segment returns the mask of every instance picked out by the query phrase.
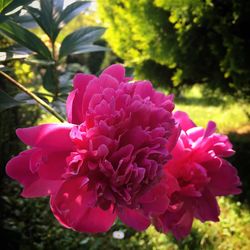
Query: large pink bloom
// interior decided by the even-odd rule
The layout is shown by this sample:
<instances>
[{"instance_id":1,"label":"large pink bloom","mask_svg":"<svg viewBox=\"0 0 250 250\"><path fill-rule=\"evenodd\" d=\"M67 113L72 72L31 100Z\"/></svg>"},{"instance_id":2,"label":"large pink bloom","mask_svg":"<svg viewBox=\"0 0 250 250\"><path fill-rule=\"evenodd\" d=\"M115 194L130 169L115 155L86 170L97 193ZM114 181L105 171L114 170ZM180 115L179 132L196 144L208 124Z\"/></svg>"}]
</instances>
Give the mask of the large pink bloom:
<instances>
[{"instance_id":1,"label":"large pink bloom","mask_svg":"<svg viewBox=\"0 0 250 250\"><path fill-rule=\"evenodd\" d=\"M173 157L165 166L165 172L170 180L167 184L170 188L169 196L170 200L169 206L165 213L159 216L155 217L154 221L157 228L162 231L166 232L171 231L177 239L181 238L189 234L194 217L203 222L208 221L219 221L219 208L216 200L216 196L222 196L241 193L239 187L240 181L237 175L237 170L227 161L223 158L231 156L234 152L227 136L215 133L216 126L214 122L209 122L206 129L197 126L191 121L186 113L178 111L173 115L179 123L182 129L180 136L176 145L172 152Z\"/></svg>"},{"instance_id":2,"label":"large pink bloom","mask_svg":"<svg viewBox=\"0 0 250 250\"><path fill-rule=\"evenodd\" d=\"M162 213L166 210L169 203L165 182L158 184L163 174L163 167L170 158L166 145L167 143L170 149L174 147L178 133L171 113L174 107L172 96L167 96L154 90L150 82L146 81L138 81L130 84L125 76L125 69L120 65L113 65L105 70L98 78L92 75L77 74L74 79L74 89L70 94L67 100L67 115L69 124L46 124L35 127L18 129L17 134L20 139L32 148L23 152L9 161L7 168L7 174L21 183L24 187L22 194L25 197L36 197L50 195L51 199L51 209L60 223L66 227L83 232L104 232L110 228L117 216L126 224L138 230L143 230L149 226L151 217Z\"/></svg>"}]
</instances>

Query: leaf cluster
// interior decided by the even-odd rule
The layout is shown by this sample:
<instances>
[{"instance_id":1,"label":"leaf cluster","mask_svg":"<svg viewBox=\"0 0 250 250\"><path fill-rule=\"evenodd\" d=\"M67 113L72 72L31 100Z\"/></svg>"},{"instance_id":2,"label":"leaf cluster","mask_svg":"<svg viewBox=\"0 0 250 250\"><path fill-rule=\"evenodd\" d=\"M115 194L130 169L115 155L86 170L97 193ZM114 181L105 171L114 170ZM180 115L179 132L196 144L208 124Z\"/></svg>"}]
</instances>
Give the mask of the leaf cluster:
<instances>
[{"instance_id":1,"label":"leaf cluster","mask_svg":"<svg viewBox=\"0 0 250 250\"><path fill-rule=\"evenodd\" d=\"M64 0L42 0L38 1L30 0L22 0L18 1L8 0L2 0L0 3L0 34L14 42L10 47L0 49L0 60L5 66L8 61L14 59L23 60L27 63L32 64L34 69L41 75L40 79L44 88L49 92L48 96L52 96L52 101L57 105L59 100L61 107L64 101L60 101L60 96L64 96L66 92L70 88L65 89L60 82L61 77L65 68L65 64L68 56L106 50L102 46L94 44L104 33L104 28L95 26L89 27L83 27L70 33L59 43L58 38L63 28L73 19L80 14L88 10L91 3L90 1L75 1L69 5L65 6ZM43 33L42 37L37 35L34 31L33 27L38 27ZM10 98L6 104L6 108L9 107ZM2 98L1 105L5 105ZM51 97L46 100L50 102ZM7 69L2 66L2 70ZM17 104L15 101L13 105Z\"/></svg>"}]
</instances>

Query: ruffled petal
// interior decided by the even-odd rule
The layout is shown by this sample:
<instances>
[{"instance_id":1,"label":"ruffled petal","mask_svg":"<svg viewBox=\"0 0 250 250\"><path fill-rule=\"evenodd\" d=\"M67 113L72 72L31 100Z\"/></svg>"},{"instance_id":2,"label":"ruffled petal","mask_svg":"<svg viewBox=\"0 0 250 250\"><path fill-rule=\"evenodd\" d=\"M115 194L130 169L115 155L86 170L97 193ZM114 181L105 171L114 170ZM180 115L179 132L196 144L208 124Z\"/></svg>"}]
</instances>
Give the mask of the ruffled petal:
<instances>
[{"instance_id":1,"label":"ruffled petal","mask_svg":"<svg viewBox=\"0 0 250 250\"><path fill-rule=\"evenodd\" d=\"M193 204L195 215L195 217L201 221L202 222L208 221L212 221L216 222L219 221L219 217L220 211L217 201L213 194L208 190L204 190L204 191L201 197L195 199Z\"/></svg>"},{"instance_id":2,"label":"ruffled petal","mask_svg":"<svg viewBox=\"0 0 250 250\"><path fill-rule=\"evenodd\" d=\"M207 125L207 127L204 134L204 138L207 137L211 136L215 131L216 129L216 123L212 121L209 121Z\"/></svg>"},{"instance_id":3,"label":"ruffled petal","mask_svg":"<svg viewBox=\"0 0 250 250\"><path fill-rule=\"evenodd\" d=\"M158 217L154 218L153 222L157 230L166 233L171 232L175 237L175 238L179 240L185 237L190 233L192 226L193 220L193 216L192 209L180 209L180 210L173 212L168 211L162 215Z\"/></svg>"},{"instance_id":4,"label":"ruffled petal","mask_svg":"<svg viewBox=\"0 0 250 250\"><path fill-rule=\"evenodd\" d=\"M181 111L177 111L174 113L174 117L180 125L182 129L182 130L186 131L191 128L196 126L194 122L190 119L187 113Z\"/></svg>"},{"instance_id":5,"label":"ruffled petal","mask_svg":"<svg viewBox=\"0 0 250 250\"><path fill-rule=\"evenodd\" d=\"M187 236L190 232L192 227L193 219L193 215L191 211L186 211L182 214L178 214L179 217L176 223L171 226L171 231L177 240L179 240ZM174 216L170 214L169 214L169 216Z\"/></svg>"},{"instance_id":6,"label":"ruffled petal","mask_svg":"<svg viewBox=\"0 0 250 250\"><path fill-rule=\"evenodd\" d=\"M37 180L39 178L38 177L37 173L33 173L30 169L30 159L32 155L33 154L37 152L37 150L35 149L32 149L21 152L18 156L14 157L7 163L6 170L7 175L21 183L24 187Z\"/></svg>"},{"instance_id":7,"label":"ruffled petal","mask_svg":"<svg viewBox=\"0 0 250 250\"><path fill-rule=\"evenodd\" d=\"M51 207L52 211L59 222L64 226L81 232L90 233L95 233L106 232L111 227L115 220L116 216L112 205L108 210L103 210L99 207L95 207L96 200L96 196L94 192L87 190L87 184L88 180L85 178L79 178L81 177L65 181L59 190L57 194L51 196Z\"/></svg>"},{"instance_id":8,"label":"ruffled petal","mask_svg":"<svg viewBox=\"0 0 250 250\"><path fill-rule=\"evenodd\" d=\"M79 73L77 74L76 74L73 80L74 89L69 95L67 99L66 105L67 115L68 120L70 123L79 124L83 122L85 117L85 113L83 111L82 113L83 103L83 97L85 93L87 87L91 80L95 79L96 78L94 75L90 75Z\"/></svg>"},{"instance_id":9,"label":"ruffled petal","mask_svg":"<svg viewBox=\"0 0 250 250\"><path fill-rule=\"evenodd\" d=\"M46 196L56 193L58 189L62 183L62 181L55 181L38 178L37 180L31 183L24 188L21 194L24 198L34 198Z\"/></svg>"},{"instance_id":10,"label":"ruffled petal","mask_svg":"<svg viewBox=\"0 0 250 250\"><path fill-rule=\"evenodd\" d=\"M169 199L167 195L168 191L168 187L164 184L166 183L160 183L156 185L153 188L147 192L141 197L140 197L139 201L141 205L141 208L145 214L150 215L155 215L164 213L167 209L169 204Z\"/></svg>"},{"instance_id":11,"label":"ruffled petal","mask_svg":"<svg viewBox=\"0 0 250 250\"><path fill-rule=\"evenodd\" d=\"M211 173L211 180L209 184L209 188L212 193L216 196L233 195L241 193L241 191L239 187L241 184L240 180L237 174L237 169L230 164L230 163L224 160L223 159L221 167L215 172Z\"/></svg>"},{"instance_id":12,"label":"ruffled petal","mask_svg":"<svg viewBox=\"0 0 250 250\"><path fill-rule=\"evenodd\" d=\"M40 177L45 179L52 180L59 180L65 172L67 166L66 159L68 155L68 152L55 152L51 153L45 154L41 157L43 158L41 164L41 165L38 171Z\"/></svg>"},{"instance_id":13,"label":"ruffled petal","mask_svg":"<svg viewBox=\"0 0 250 250\"><path fill-rule=\"evenodd\" d=\"M181 132L181 128L179 124L176 124L174 130L173 128L172 133L168 139L166 146L166 147L170 153L173 150L176 145Z\"/></svg>"},{"instance_id":14,"label":"ruffled petal","mask_svg":"<svg viewBox=\"0 0 250 250\"><path fill-rule=\"evenodd\" d=\"M121 82L125 80L124 77L125 79L125 68L120 64L115 64L113 65L112 65L105 69L102 73L103 74L107 74L117 79L119 83L120 82Z\"/></svg>"},{"instance_id":15,"label":"ruffled petal","mask_svg":"<svg viewBox=\"0 0 250 250\"><path fill-rule=\"evenodd\" d=\"M55 192L60 185L62 181L53 181L41 179L36 171L32 171L31 165L31 161L32 155L36 154L40 150L36 149L32 149L24 151L17 156L11 159L7 164L6 169L7 175L21 183L23 186L23 190L21 194L24 197L28 198L46 196L51 194Z\"/></svg>"},{"instance_id":16,"label":"ruffled petal","mask_svg":"<svg viewBox=\"0 0 250 250\"><path fill-rule=\"evenodd\" d=\"M75 126L72 124L64 123L62 124L45 124L33 127L25 128L20 128L16 130L16 133L19 138L26 144L30 146L42 148L44 148L49 151L68 151L72 150L73 146L73 144L69 136L70 130Z\"/></svg>"},{"instance_id":17,"label":"ruffled petal","mask_svg":"<svg viewBox=\"0 0 250 250\"><path fill-rule=\"evenodd\" d=\"M73 108L74 102L77 97L76 97L78 90L76 89L69 93L68 97L66 101L66 109L67 119L69 123L73 123L73 119L75 123L75 121L80 121L81 116L80 116L77 114L74 113L79 110ZM77 125L77 122L76 123Z\"/></svg>"},{"instance_id":18,"label":"ruffled petal","mask_svg":"<svg viewBox=\"0 0 250 250\"><path fill-rule=\"evenodd\" d=\"M121 221L128 226L138 231L142 231L148 228L150 224L150 220L140 211L135 209L123 208L118 211L118 215Z\"/></svg>"}]
</instances>

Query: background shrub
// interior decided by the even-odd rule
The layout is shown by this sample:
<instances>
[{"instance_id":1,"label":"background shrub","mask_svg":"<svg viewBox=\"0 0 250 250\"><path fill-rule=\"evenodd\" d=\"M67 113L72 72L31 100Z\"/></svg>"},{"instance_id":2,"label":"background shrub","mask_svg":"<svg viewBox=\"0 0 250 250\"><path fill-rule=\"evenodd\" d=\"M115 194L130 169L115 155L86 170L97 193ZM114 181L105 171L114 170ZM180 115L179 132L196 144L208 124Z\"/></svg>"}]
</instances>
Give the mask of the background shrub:
<instances>
[{"instance_id":1,"label":"background shrub","mask_svg":"<svg viewBox=\"0 0 250 250\"><path fill-rule=\"evenodd\" d=\"M218 88L227 92L247 96L250 92L250 32L248 28L250 24L250 2L246 0L163 0L109 0L105 1L99 0L99 12L102 19L108 28L106 34L106 39L116 54L125 60L126 64L135 67L135 72L138 77L146 78L171 89L179 89L184 85L190 85L196 83L206 83L212 88Z\"/></svg>"}]
</instances>

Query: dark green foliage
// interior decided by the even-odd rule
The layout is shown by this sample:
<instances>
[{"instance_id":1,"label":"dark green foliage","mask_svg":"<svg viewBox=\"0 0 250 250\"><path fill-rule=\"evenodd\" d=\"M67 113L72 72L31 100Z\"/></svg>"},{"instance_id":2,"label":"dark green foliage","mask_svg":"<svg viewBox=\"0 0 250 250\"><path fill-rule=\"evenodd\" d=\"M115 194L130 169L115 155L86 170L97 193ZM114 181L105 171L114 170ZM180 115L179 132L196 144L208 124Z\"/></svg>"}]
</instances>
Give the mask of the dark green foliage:
<instances>
[{"instance_id":1,"label":"dark green foliage","mask_svg":"<svg viewBox=\"0 0 250 250\"><path fill-rule=\"evenodd\" d=\"M18 101L17 101L6 93L0 89L0 100L1 98L0 107L0 112L6 109L20 105Z\"/></svg>"},{"instance_id":2,"label":"dark green foliage","mask_svg":"<svg viewBox=\"0 0 250 250\"><path fill-rule=\"evenodd\" d=\"M3 0L0 3L0 34L10 39L15 42L14 46L6 48L0 48L0 61L6 62L12 59L22 59L29 63L33 64L43 81L39 83L49 92L51 104L60 113L64 100L61 98L65 96L65 91L61 91L63 88L60 79L64 74L66 58L72 54L80 54L101 51L106 49L93 43L104 33L104 28L100 27L84 27L69 34L62 40L61 45L58 41L58 37L63 27L75 17L87 9L90 5L90 1L76 1L64 7L64 0L41 0L38 7L32 7L28 4L33 1L23 0L19 2L22 4L17 4L17 1L12 1ZM47 35L38 37L39 36L26 28L33 27L35 22L42 32ZM21 14L21 9L26 9L27 13L24 15ZM15 7L20 7L17 11ZM10 14L10 10L15 13Z\"/></svg>"},{"instance_id":3,"label":"dark green foliage","mask_svg":"<svg viewBox=\"0 0 250 250\"><path fill-rule=\"evenodd\" d=\"M39 55L44 59L51 59L52 61L52 56L49 50L46 46L35 34L31 32L19 25L14 22L14 21L10 20L4 16L0 15L0 33L10 38L19 44L35 52Z\"/></svg>"},{"instance_id":4,"label":"dark green foliage","mask_svg":"<svg viewBox=\"0 0 250 250\"><path fill-rule=\"evenodd\" d=\"M141 0L137 1L129 0L113 0L103 1L99 0L99 13L108 28L106 35L106 39L117 55L124 59L127 64L135 67L138 76L148 78L157 84L172 88L180 88L184 85L190 85L196 83L204 83L213 89L217 88L230 93L248 96L250 92L250 33L248 28L250 24L250 2L246 0L239 1L235 0L209 0L205 1L199 0Z\"/></svg>"},{"instance_id":5,"label":"dark green foliage","mask_svg":"<svg viewBox=\"0 0 250 250\"><path fill-rule=\"evenodd\" d=\"M29 4L33 1L35 0L1 0L2 3L5 3L1 6L4 8L0 8L0 12L4 14L8 14L8 13L13 11L20 7L25 6Z\"/></svg>"},{"instance_id":6,"label":"dark green foliage","mask_svg":"<svg viewBox=\"0 0 250 250\"><path fill-rule=\"evenodd\" d=\"M59 59L60 59L70 54L78 54L86 52L101 51L103 51L103 47L91 44L95 41L104 33L104 29L99 27L85 27L77 30L67 36L66 36L61 45L61 47L59 53Z\"/></svg>"},{"instance_id":7,"label":"dark green foliage","mask_svg":"<svg viewBox=\"0 0 250 250\"><path fill-rule=\"evenodd\" d=\"M243 133L239 134L232 132L229 135L230 138L234 146L234 151L235 149L236 153L232 158L231 161L233 165L238 166L239 175L241 178L242 184L242 188L243 192L238 196L234 197L234 199L238 199L242 202L246 203L250 208L250 181L249 183L250 177L249 165L250 147L250 131L248 130Z\"/></svg>"}]
</instances>

